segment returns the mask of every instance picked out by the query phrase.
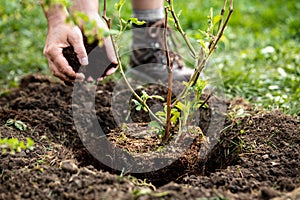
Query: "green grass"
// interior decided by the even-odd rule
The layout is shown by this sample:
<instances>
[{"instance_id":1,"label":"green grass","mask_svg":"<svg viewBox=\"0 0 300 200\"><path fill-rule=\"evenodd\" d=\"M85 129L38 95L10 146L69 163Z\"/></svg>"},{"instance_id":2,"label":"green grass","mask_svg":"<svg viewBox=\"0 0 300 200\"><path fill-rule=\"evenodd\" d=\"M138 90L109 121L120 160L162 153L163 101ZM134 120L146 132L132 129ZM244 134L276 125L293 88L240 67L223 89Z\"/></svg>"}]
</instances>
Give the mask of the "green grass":
<instances>
[{"instance_id":1,"label":"green grass","mask_svg":"<svg viewBox=\"0 0 300 200\"><path fill-rule=\"evenodd\" d=\"M242 1L236 0L234 6L234 14L225 33L227 43L221 44L213 58L214 65L206 70L208 75L213 70L218 72L222 78L227 98L243 97L256 105L269 109L279 108L295 116L300 116L300 108L299 104L300 94L300 23L299 18L300 2L296 0L285 1L281 0L267 1L254 0L250 1ZM49 74L46 61L43 56L42 52L47 30L46 21L39 6L33 3L23 3L28 1L11 0L13 1L0 1L0 82L3 86L1 90L15 86L20 77L25 74L39 71ZM212 6L216 15L222 5L222 1L198 1L188 0L186 1L175 1L175 9L182 10L180 18L183 27L190 35L194 35L200 29L204 29L207 21L207 16ZM128 0L123 11L124 18L129 18L131 14L129 0ZM116 15L111 2L107 14L115 19ZM270 49L269 53L263 51ZM116 23L113 28L117 28Z\"/></svg>"}]
</instances>

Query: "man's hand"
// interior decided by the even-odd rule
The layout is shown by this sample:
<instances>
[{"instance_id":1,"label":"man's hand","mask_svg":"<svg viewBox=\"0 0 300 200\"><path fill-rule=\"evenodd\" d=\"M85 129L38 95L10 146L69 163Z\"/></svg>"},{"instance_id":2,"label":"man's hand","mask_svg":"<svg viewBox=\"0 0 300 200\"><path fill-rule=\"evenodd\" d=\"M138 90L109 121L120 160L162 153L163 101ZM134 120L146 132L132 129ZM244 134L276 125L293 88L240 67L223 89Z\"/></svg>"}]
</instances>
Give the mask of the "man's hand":
<instances>
[{"instance_id":1,"label":"man's hand","mask_svg":"<svg viewBox=\"0 0 300 200\"><path fill-rule=\"evenodd\" d=\"M63 48L70 46L73 46L74 50L76 53L81 65L88 65L88 60L85 48L83 42L83 37L79 27L75 26L71 26L64 23L51 27L49 26L48 34L44 50L44 54L48 60L49 65L51 72L52 70L53 75L59 78L64 81L73 82L76 78L81 80L85 77L81 74L76 74L71 67L64 56L62 52Z\"/></svg>"},{"instance_id":2,"label":"man's hand","mask_svg":"<svg viewBox=\"0 0 300 200\"><path fill-rule=\"evenodd\" d=\"M88 59L85 47L84 48L83 37L82 32L84 28L84 24L80 24L77 26L66 23L66 20L69 14L66 8L62 5L58 4L47 6L43 6L45 15L47 19L48 23L48 33L44 50L44 54L48 61L50 69L54 75L64 81L69 82L73 82L77 79L82 80L85 78L83 74L79 73L75 73L71 66L63 55L63 49L67 47L72 46L74 50L81 65L88 66ZM77 11L85 13L89 18L91 20L96 20L98 28L102 28L107 29L107 27L99 15L97 11L98 7L98 0L93 0L89 1L75 0L74 5L71 9L71 11ZM98 81L102 80L105 75L110 75L116 71L117 62L115 53L113 49L111 40L108 37L102 40L106 51L107 57L111 62L113 67L110 69L106 69L106 74L100 74L97 76L102 76L98 78ZM95 38L96 36L97 31L95 31ZM106 66L98 66L101 67L108 67Z\"/></svg>"}]
</instances>

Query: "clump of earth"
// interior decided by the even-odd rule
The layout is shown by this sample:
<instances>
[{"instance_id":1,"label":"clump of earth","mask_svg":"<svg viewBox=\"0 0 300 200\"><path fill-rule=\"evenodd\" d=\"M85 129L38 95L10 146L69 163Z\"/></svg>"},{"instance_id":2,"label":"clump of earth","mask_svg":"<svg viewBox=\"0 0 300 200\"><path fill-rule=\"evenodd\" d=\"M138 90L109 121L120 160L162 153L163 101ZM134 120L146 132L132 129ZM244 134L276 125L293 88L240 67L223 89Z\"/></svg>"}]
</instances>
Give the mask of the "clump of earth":
<instances>
[{"instance_id":1,"label":"clump of earth","mask_svg":"<svg viewBox=\"0 0 300 200\"><path fill-rule=\"evenodd\" d=\"M22 79L18 88L1 94L0 101L0 138L16 138L21 141L26 141L26 137L32 138L35 142L33 150L27 149L13 154L9 151L1 153L0 172L0 199L156 199L296 199L300 199L300 124L298 118L286 115L279 110L265 111L254 107L240 98L230 101L224 101L227 109L221 129L216 130L219 137L215 145L203 157L199 153L205 143L207 124L210 120L210 113L209 108L201 110L199 128L203 134L194 135L187 149L176 159L164 168L144 173L132 173L128 171L115 169L101 161L92 154L87 144L92 146L100 152L106 150L107 146L99 146L97 142L100 136L104 137L115 147L130 153L146 153L160 148L161 143L153 133L149 132L146 125L149 119L144 120L138 116L148 116L144 113L132 112L133 122L122 127L115 120L111 105L113 92L115 85L112 79L92 87L95 91L94 107L90 105L85 105L86 110L94 110L97 122L100 126L104 135L92 135L88 128L81 134L74 122L74 109L84 108L74 104L73 88L44 76L33 74L27 76ZM10 119L18 120L27 125L27 130L20 130L13 125L6 123ZM148 157L136 159L140 163L151 167L152 160ZM147 90L158 92L165 96L165 90L152 86ZM172 149L166 149L164 159L172 156ZM186 135L179 139L183 141L189 137ZM88 116L86 122L87 128L90 123ZM132 135L144 136L138 139ZM127 158L120 156L120 160Z\"/></svg>"}]
</instances>

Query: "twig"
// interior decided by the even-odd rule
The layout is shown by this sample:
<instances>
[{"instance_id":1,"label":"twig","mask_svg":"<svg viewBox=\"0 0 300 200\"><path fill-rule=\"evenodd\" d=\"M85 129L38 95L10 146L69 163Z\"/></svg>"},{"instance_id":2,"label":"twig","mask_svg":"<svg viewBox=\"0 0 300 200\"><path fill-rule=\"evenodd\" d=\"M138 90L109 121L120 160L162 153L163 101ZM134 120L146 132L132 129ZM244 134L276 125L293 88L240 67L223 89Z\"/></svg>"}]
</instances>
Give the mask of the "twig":
<instances>
[{"instance_id":1,"label":"twig","mask_svg":"<svg viewBox=\"0 0 300 200\"><path fill-rule=\"evenodd\" d=\"M104 0L103 15L102 17L105 21L109 29L111 29L111 19L107 17L107 2L108 1Z\"/></svg>"},{"instance_id":2,"label":"twig","mask_svg":"<svg viewBox=\"0 0 300 200\"><path fill-rule=\"evenodd\" d=\"M209 54L212 54L215 49L217 44L221 38L227 25L230 18L233 12L233 0L230 0L229 11L229 12L225 21L223 25L222 25L220 30L218 30L217 36L213 46L210 50ZM227 2L226 0L224 1Z\"/></svg>"},{"instance_id":3,"label":"twig","mask_svg":"<svg viewBox=\"0 0 300 200\"><path fill-rule=\"evenodd\" d=\"M172 88L173 69L172 61L171 63L169 49L167 38L168 17L168 7L165 7L165 19L164 38L164 43L166 56L167 60L168 76L168 85L167 104L167 112L165 129L164 134L162 140L163 143L167 142L167 139L168 141L170 135L171 121L171 106Z\"/></svg>"},{"instance_id":4,"label":"twig","mask_svg":"<svg viewBox=\"0 0 300 200\"><path fill-rule=\"evenodd\" d=\"M222 24L225 11L227 3L227 0L224 0L224 3L222 8L221 11L220 16L221 14L221 19L220 19L217 31L217 33L220 29Z\"/></svg>"},{"instance_id":5,"label":"twig","mask_svg":"<svg viewBox=\"0 0 300 200\"><path fill-rule=\"evenodd\" d=\"M215 89L213 89L203 102L201 104L199 107L199 109L203 107L208 101L212 96L215 91Z\"/></svg>"},{"instance_id":6,"label":"twig","mask_svg":"<svg viewBox=\"0 0 300 200\"><path fill-rule=\"evenodd\" d=\"M110 34L110 38L112 42L113 49L116 56L121 75L124 79L125 83L129 89L132 93L135 98L144 106L149 113L160 125L164 126L164 124L152 111L148 106L140 97L135 91L130 84L124 72L124 71L121 60L119 55L117 46L112 34ZM104 7L103 16L102 16L105 21L106 22L109 29L111 29L111 19L106 16L106 0L104 0L105 5Z\"/></svg>"},{"instance_id":7,"label":"twig","mask_svg":"<svg viewBox=\"0 0 300 200\"><path fill-rule=\"evenodd\" d=\"M167 2L169 6L169 10L174 20L176 29L177 29L182 36L186 43L190 51L193 58L196 58L197 56L196 52L189 39L187 36L186 32L184 32L184 30L182 28L177 15L176 14L174 10L173 1L174 0L166 0L166 2Z\"/></svg>"},{"instance_id":8,"label":"twig","mask_svg":"<svg viewBox=\"0 0 300 200\"><path fill-rule=\"evenodd\" d=\"M205 55L198 64L195 69L195 71L191 78L190 79L187 85L182 92L178 95L176 99L173 103L172 106L177 105L175 104L181 100L181 99L185 97L188 91L188 88L192 86L197 80L200 74L206 65L208 60L209 60L213 53L216 48L217 45L222 36L230 18L233 12L233 0L230 0L229 12L224 23L221 27L217 34L216 39L213 38L211 39L215 41L209 41L214 45L210 45L210 48L208 54ZM228 0L225 0L225 4L227 1ZM175 22L177 21L174 18Z\"/></svg>"}]
</instances>

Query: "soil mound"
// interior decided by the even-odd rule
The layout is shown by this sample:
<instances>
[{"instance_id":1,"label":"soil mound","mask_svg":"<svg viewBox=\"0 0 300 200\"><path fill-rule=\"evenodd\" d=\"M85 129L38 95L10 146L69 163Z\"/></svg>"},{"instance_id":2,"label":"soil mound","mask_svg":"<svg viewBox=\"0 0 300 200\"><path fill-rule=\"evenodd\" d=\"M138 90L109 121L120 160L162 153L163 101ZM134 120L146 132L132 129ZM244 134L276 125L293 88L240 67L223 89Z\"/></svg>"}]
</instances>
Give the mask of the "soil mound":
<instances>
[{"instance_id":1,"label":"soil mound","mask_svg":"<svg viewBox=\"0 0 300 200\"><path fill-rule=\"evenodd\" d=\"M26 137L30 137L35 141L34 150L26 150L19 153L2 153L0 165L0 199L137 199L193 199L197 198L218 199L264 199L281 198L300 199L299 189L300 185L300 121L277 110L269 112L255 109L240 99L228 103L228 109L225 123L220 132L220 137L217 143L205 159L199 159L197 152L201 146L201 140L194 139L189 152L175 166L157 174L138 175L134 174L127 176L126 171L115 171L104 165L94 158L85 147L74 124L72 98L73 88L60 82L55 82L46 77L38 75L30 75L23 78L18 89L13 90L3 93L0 98L0 138L17 138L21 141L26 141ZM112 137L111 141L116 140L119 135L116 122L111 111L111 96L114 86L112 81L99 84L96 88L95 107L97 119L104 133ZM19 130L13 125L6 124L9 119L20 120L29 127L25 130ZM123 132L123 144L131 144L129 135ZM91 109L91 105L85 105L87 109ZM136 178L146 178L145 182ZM160 176L159 180L152 176Z\"/></svg>"}]
</instances>

